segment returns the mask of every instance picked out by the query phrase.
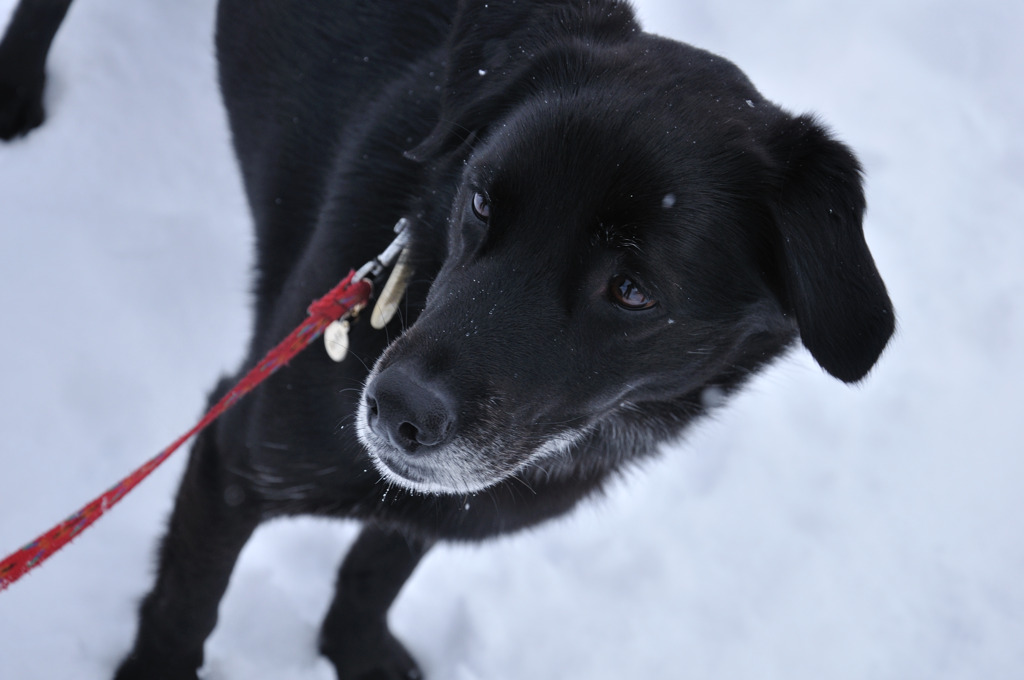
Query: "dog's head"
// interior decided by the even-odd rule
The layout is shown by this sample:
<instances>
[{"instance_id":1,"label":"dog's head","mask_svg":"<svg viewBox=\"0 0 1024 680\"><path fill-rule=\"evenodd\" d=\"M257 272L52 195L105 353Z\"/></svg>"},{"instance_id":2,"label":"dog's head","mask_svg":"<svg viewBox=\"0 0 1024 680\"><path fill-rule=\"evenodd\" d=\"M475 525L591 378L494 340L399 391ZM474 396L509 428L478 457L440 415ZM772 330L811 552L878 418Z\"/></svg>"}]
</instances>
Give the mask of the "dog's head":
<instances>
[{"instance_id":1,"label":"dog's head","mask_svg":"<svg viewBox=\"0 0 1024 680\"><path fill-rule=\"evenodd\" d=\"M862 235L863 198L859 167L853 155L809 117L791 117L764 99L733 64L700 50L639 32L627 7L619 3L520 3L463 6L454 24L440 124L412 154L432 168L460 168L447 223L447 254L420 316L377 362L365 388L359 415L359 435L385 477L411 489L441 493L472 492L494 485L544 460L576 475L620 461L590 461L584 441L614 437L623 459L678 431L702 409L702 395L727 393L788 345L797 333L824 370L849 383L861 379L876 361L894 328L890 302Z\"/></svg>"}]
</instances>

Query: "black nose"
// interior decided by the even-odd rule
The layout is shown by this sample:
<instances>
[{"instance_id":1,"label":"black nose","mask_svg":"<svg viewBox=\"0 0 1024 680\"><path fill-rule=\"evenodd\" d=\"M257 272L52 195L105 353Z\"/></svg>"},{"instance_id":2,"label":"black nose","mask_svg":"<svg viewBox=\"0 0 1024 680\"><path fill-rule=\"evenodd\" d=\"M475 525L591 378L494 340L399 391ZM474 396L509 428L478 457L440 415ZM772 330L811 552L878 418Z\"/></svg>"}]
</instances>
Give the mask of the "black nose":
<instances>
[{"instance_id":1,"label":"black nose","mask_svg":"<svg viewBox=\"0 0 1024 680\"><path fill-rule=\"evenodd\" d=\"M368 424L372 431L389 442L395 447L409 454L414 453L422 447L435 447L446 443L454 431L455 419L454 400L446 390L436 382L420 376L418 372L399 365L393 365L381 371L367 387L364 397L366 401Z\"/></svg>"}]
</instances>

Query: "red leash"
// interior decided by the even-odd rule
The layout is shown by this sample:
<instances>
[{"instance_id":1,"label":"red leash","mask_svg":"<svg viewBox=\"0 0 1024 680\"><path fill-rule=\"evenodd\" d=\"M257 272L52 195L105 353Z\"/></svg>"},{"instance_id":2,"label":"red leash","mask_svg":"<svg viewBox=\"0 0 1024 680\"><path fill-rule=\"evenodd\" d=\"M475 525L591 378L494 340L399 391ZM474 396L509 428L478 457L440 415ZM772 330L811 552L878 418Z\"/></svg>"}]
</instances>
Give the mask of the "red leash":
<instances>
[{"instance_id":1,"label":"red leash","mask_svg":"<svg viewBox=\"0 0 1024 680\"><path fill-rule=\"evenodd\" d=\"M399 251L405 242L401 233L389 250L357 272L353 271L331 291L311 304L308 310L309 317L260 361L241 381L213 406L196 425L156 456L145 463L106 492L54 527L0 562L0 592L25 574L42 563L103 515L190 438L202 430L254 388L320 336L331 323L349 315L367 304L372 292L372 284L362 276L377 273L393 259L387 257L396 245Z\"/></svg>"}]
</instances>

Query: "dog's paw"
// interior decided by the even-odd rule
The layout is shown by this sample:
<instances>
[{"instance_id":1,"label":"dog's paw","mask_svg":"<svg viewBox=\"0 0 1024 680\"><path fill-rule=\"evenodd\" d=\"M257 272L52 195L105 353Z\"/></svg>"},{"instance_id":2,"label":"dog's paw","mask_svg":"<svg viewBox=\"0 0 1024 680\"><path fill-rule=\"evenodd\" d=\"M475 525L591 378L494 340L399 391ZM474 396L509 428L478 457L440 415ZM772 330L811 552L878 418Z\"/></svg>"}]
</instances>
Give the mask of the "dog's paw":
<instances>
[{"instance_id":1,"label":"dog's paw","mask_svg":"<svg viewBox=\"0 0 1024 680\"><path fill-rule=\"evenodd\" d=\"M33 78L9 77L0 72L0 139L10 140L23 135L42 124L45 117L43 106L43 93L45 85L45 76L41 74Z\"/></svg>"},{"instance_id":2,"label":"dog's paw","mask_svg":"<svg viewBox=\"0 0 1024 680\"><path fill-rule=\"evenodd\" d=\"M321 640L320 652L329 659L336 669L338 680L423 680L424 676L417 664L405 647L385 628L370 635L361 635L343 640Z\"/></svg>"}]
</instances>

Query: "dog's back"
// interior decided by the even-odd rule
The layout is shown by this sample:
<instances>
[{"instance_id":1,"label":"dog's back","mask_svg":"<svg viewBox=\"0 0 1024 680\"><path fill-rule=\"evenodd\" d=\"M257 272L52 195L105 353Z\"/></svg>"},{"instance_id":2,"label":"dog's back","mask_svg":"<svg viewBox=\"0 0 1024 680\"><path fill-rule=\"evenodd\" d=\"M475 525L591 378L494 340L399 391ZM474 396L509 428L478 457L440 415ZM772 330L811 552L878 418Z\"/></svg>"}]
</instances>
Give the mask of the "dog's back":
<instances>
[{"instance_id":1,"label":"dog's back","mask_svg":"<svg viewBox=\"0 0 1024 680\"><path fill-rule=\"evenodd\" d=\"M262 329L287 277L299 261L324 208L324 197L347 179L336 175L334 168L344 164L345 150L369 124L387 118L400 120L418 113L373 110L371 104L383 88L394 87L396 78L425 53L443 46L457 4L451 0L430 0L422 2L333 2L329 0L226 0L220 3L216 40L222 92L256 228L258 285L256 291L258 328ZM368 259L376 243L353 235L345 250L352 263ZM406 149L418 142L395 131L397 143L409 139ZM392 188L382 182L376 189L385 195ZM378 158L374 163L388 163L390 159Z\"/></svg>"}]
</instances>

